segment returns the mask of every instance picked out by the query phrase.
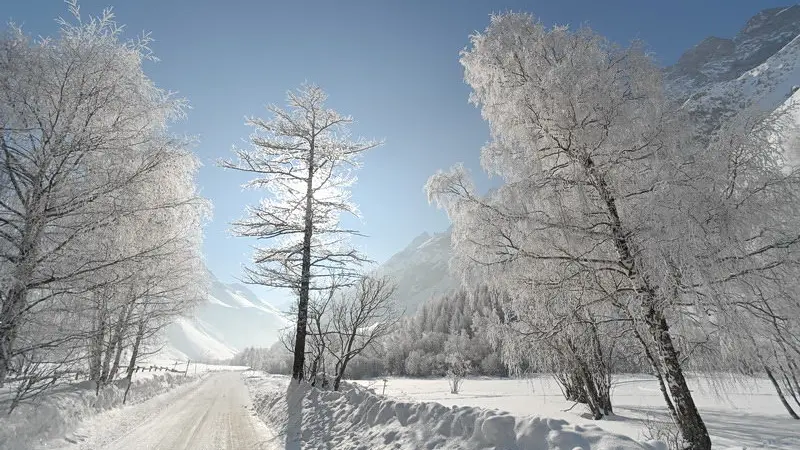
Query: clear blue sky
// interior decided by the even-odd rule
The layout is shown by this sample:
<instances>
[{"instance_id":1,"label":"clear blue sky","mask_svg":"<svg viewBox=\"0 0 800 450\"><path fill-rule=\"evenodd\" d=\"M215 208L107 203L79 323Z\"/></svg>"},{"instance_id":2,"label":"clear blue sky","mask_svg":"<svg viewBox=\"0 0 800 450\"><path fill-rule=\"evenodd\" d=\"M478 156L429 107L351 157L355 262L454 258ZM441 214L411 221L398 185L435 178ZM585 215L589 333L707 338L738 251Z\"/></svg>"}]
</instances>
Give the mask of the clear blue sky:
<instances>
[{"instance_id":1,"label":"clear blue sky","mask_svg":"<svg viewBox=\"0 0 800 450\"><path fill-rule=\"evenodd\" d=\"M487 26L489 13L510 10L532 12L548 24L587 24L619 43L642 38L663 64L674 63L682 52L709 35L732 37L760 9L792 4L790 0L613 0L463 1L359 0L355 1L131 0L85 0L81 2L82 14L99 14L103 7L113 6L118 21L126 25L129 35L149 30L156 41L151 46L161 61L145 68L160 87L173 90L188 98L194 108L176 130L199 136L200 143L196 150L204 165L198 177L202 194L214 202L214 219L205 232L205 253L208 266L222 281L233 281L249 258L251 240L228 236L228 224L242 215L245 205L259 200L260 193L241 191L244 176L215 167L216 159L229 156L231 146L245 140L250 131L243 123L245 115L265 115L264 105L284 102L285 92L307 80L321 85L329 94L329 105L355 118L354 134L385 139L387 143L367 156L352 197L360 205L363 221L346 220L370 236L355 243L373 259L382 262L423 231L437 232L448 228L447 216L427 203L422 187L428 176L461 160L479 175L478 153L489 133L477 110L466 101L470 90L463 82L458 52L468 44L468 35ZM55 17L68 14L61 0L1 0L0 14L35 35L53 35L56 31ZM269 299L286 298L283 294L254 289ZM479 186L485 189L490 183L481 175Z\"/></svg>"}]
</instances>

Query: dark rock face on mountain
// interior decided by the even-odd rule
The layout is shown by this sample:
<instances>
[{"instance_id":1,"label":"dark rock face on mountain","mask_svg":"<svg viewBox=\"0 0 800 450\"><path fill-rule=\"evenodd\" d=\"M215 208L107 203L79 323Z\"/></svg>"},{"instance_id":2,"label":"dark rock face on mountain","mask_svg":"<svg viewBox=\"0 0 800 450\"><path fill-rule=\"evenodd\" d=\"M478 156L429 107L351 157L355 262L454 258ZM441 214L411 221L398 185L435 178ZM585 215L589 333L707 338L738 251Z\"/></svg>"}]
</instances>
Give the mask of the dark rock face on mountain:
<instances>
[{"instance_id":1,"label":"dark rock face on mountain","mask_svg":"<svg viewBox=\"0 0 800 450\"><path fill-rule=\"evenodd\" d=\"M765 62L793 41L800 33L800 4L788 7L768 9L760 12L750 19L739 33L732 38L709 37L684 53L677 63L665 69L665 76L671 93L676 97L686 99L694 92L707 88L712 84L734 80Z\"/></svg>"}]
</instances>

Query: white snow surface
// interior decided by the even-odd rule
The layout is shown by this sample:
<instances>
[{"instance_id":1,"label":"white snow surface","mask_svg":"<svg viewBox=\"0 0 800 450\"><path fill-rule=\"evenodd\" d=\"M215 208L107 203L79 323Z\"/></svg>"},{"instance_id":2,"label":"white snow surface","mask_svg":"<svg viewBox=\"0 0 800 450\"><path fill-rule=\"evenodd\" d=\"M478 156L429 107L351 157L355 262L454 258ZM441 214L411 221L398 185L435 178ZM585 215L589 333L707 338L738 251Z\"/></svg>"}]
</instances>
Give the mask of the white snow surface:
<instances>
[{"instance_id":1,"label":"white snow surface","mask_svg":"<svg viewBox=\"0 0 800 450\"><path fill-rule=\"evenodd\" d=\"M258 415L272 428L278 431L279 439L286 449L312 448L357 449L493 449L518 450L579 449L583 450L666 449L661 442L640 442L626 436L605 431L596 424L574 425L564 420L537 416L517 416L504 412L472 406L449 407L433 402L412 402L381 396L362 386L346 383L340 392L320 390L304 384L289 383L288 377L246 372L245 379L251 392Z\"/></svg>"},{"instance_id":2,"label":"white snow surface","mask_svg":"<svg viewBox=\"0 0 800 450\"><path fill-rule=\"evenodd\" d=\"M788 112L791 118L790 120L794 128L787 132L791 135L788 136L790 144L787 146L785 156L787 165L791 168L800 168L800 87L793 92L793 94L781 107L776 110L779 115L782 112ZM800 85L800 79L797 79L798 85Z\"/></svg>"},{"instance_id":3,"label":"white snow surface","mask_svg":"<svg viewBox=\"0 0 800 450\"><path fill-rule=\"evenodd\" d=\"M100 390L99 395L95 394L94 384L90 382L65 383L36 399L19 406L8 416L6 401L0 401L1 412L0 417L0 449L26 450L54 438L62 440L83 420L107 410L115 408L121 405L126 383L123 379ZM191 385L197 378L161 372L153 372L136 376L128 396L127 405L135 405L184 383Z\"/></svg>"},{"instance_id":4,"label":"white snow surface","mask_svg":"<svg viewBox=\"0 0 800 450\"><path fill-rule=\"evenodd\" d=\"M146 402L109 411L83 422L76 432L67 439L56 439L42 445L39 449L88 450L187 449L207 450L216 449L277 449L281 447L275 445L275 436L266 425L255 417L250 399L239 372L224 371L208 374L195 382L154 398Z\"/></svg>"},{"instance_id":5,"label":"white snow surface","mask_svg":"<svg viewBox=\"0 0 800 450\"><path fill-rule=\"evenodd\" d=\"M647 424L667 424L669 420L657 382L650 376L629 375L617 377L612 394L615 415L602 420L591 420L584 407L565 400L553 377L543 376L529 380L480 378L464 380L460 394L450 394L447 379L388 378L384 394L398 402L420 402L441 404L446 407L467 406L489 410L506 411L515 417L538 416L562 420L582 429L591 429L595 426L638 441L647 438ZM717 377L689 377L693 397L709 430L714 449L800 449L800 433L797 422L789 417L776 395L768 380L757 378L731 378L725 374ZM357 382L380 393L383 389L382 379Z\"/></svg>"},{"instance_id":6,"label":"white snow surface","mask_svg":"<svg viewBox=\"0 0 800 450\"><path fill-rule=\"evenodd\" d=\"M180 318L171 326L167 332L170 347L177 349L188 358L208 360L215 360L230 359L238 350L228 345L218 336L212 335L213 331L213 326L211 326L199 318Z\"/></svg>"},{"instance_id":7,"label":"white snow surface","mask_svg":"<svg viewBox=\"0 0 800 450\"><path fill-rule=\"evenodd\" d=\"M782 105L792 94L792 87L800 83L800 34L786 45L759 65L733 80L716 83L707 88L692 95L685 105L690 110L715 111L724 110L729 108L736 109L737 102L741 107L751 104L755 104L766 111L774 110Z\"/></svg>"}]
</instances>

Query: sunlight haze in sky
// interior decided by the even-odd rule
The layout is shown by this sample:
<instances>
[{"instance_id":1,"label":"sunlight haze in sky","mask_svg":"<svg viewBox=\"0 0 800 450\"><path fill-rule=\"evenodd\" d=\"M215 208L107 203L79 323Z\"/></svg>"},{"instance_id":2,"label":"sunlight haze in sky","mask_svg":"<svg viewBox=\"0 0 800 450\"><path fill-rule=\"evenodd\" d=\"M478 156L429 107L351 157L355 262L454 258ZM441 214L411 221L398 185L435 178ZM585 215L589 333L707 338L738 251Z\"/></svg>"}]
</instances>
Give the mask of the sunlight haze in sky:
<instances>
[{"instance_id":1,"label":"sunlight haze in sky","mask_svg":"<svg viewBox=\"0 0 800 450\"><path fill-rule=\"evenodd\" d=\"M200 138L196 151L204 165L198 178L202 195L214 202L214 218L205 231L206 264L225 283L241 275L241 265L249 261L253 240L229 236L229 222L243 216L245 205L256 203L263 193L240 189L247 176L217 167L216 160L231 156L231 145L244 143L251 130L243 124L245 115L266 117L265 104L284 104L285 92L306 81L317 83L329 94L329 106L356 119L352 134L387 140L385 145L368 153L352 195L364 219L345 218L344 226L357 228L369 237L356 239L356 244L374 260L382 263L423 231L438 232L448 228L447 216L428 204L422 186L431 174L462 160L474 173L479 173L479 152L489 133L477 109L468 103L469 88L463 83L458 57L472 32L486 28L490 13L509 10L530 12L549 24L588 24L600 33L623 44L637 37L644 40L662 64L673 64L681 53L709 35L731 37L756 11L792 2L763 0L671 1L619 1L571 0L549 1L212 1L158 0L80 1L82 14L98 15L105 6L113 6L118 21L126 25L127 37L149 30L155 40L151 48L162 61L147 64L146 71L159 86L187 97L192 106L187 119L174 129ZM30 35L51 35L58 29L54 19L69 14L61 0L2 0L2 19L15 21ZM272 301L286 295L253 289ZM482 191L491 183L483 176L477 178Z\"/></svg>"}]
</instances>

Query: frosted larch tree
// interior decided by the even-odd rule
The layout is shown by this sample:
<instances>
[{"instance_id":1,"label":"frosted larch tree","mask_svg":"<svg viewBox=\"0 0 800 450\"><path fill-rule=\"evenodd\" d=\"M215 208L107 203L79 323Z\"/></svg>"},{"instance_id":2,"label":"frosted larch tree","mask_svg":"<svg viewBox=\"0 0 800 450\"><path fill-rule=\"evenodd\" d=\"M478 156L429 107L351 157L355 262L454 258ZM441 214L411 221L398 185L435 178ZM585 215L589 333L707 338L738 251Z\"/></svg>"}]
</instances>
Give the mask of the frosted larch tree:
<instances>
[{"instance_id":1,"label":"frosted larch tree","mask_svg":"<svg viewBox=\"0 0 800 450\"><path fill-rule=\"evenodd\" d=\"M309 295L311 291L328 289L332 271L341 274L365 261L364 257L350 246L348 237L359 232L339 226L341 212L358 216L357 208L350 200L350 187L355 182L354 170L359 167L361 153L380 145L377 141L350 138L349 127L353 119L325 107L326 93L317 85L304 85L295 91L288 93L288 108L284 109L274 105L267 106L273 117L268 120L251 118L246 122L256 130L250 137L251 148L235 148L236 159L220 162L223 167L251 173L257 176L245 187L266 189L270 195L259 204L248 208L247 217L234 223L233 231L236 235L267 240L272 244L256 249L253 259L253 266L246 269L249 282L273 287L290 289L298 296L297 315L292 376L296 380L303 380Z\"/></svg>"}]
</instances>

